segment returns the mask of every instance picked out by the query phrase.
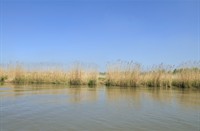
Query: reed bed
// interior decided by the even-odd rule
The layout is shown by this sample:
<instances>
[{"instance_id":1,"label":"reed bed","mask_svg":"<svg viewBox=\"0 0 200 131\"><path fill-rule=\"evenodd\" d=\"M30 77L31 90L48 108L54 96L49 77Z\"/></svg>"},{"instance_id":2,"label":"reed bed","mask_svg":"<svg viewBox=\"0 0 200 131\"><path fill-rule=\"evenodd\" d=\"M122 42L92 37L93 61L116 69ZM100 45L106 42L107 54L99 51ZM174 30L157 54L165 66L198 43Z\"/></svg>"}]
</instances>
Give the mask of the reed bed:
<instances>
[{"instance_id":1,"label":"reed bed","mask_svg":"<svg viewBox=\"0 0 200 131\"><path fill-rule=\"evenodd\" d=\"M140 79L140 65L131 61L132 62L128 62L118 61L118 62L113 64L109 64L107 68L108 68L106 73L106 85L111 86L130 86L134 87L138 86Z\"/></svg>"},{"instance_id":2,"label":"reed bed","mask_svg":"<svg viewBox=\"0 0 200 131\"><path fill-rule=\"evenodd\" d=\"M141 68L141 65L132 61L128 62L122 61L116 61L118 62L108 64L107 69L105 73L99 73L96 66L86 65L80 63L76 63L71 66L72 67L67 69L57 68L50 68L32 69L28 69L24 66L19 64L14 66L0 67L0 83L5 82L15 83L22 84L44 84L42 83L49 84L47 83L56 84L82 85L92 85L103 84L107 86L135 87L141 86L152 87L173 87L188 88L192 87L196 88L200 88L200 62L196 62L196 63L192 65L188 64L185 66L173 67L175 66L168 66L161 64L148 69Z\"/></svg>"},{"instance_id":3,"label":"reed bed","mask_svg":"<svg viewBox=\"0 0 200 131\"><path fill-rule=\"evenodd\" d=\"M140 84L144 86L153 87L171 87L172 85L172 72L170 71L171 67L169 66L165 66L162 64L160 64L160 65L152 67L150 70L151 71L146 71L141 73L140 76L143 79L140 79Z\"/></svg>"},{"instance_id":4,"label":"reed bed","mask_svg":"<svg viewBox=\"0 0 200 131\"><path fill-rule=\"evenodd\" d=\"M79 85L87 84L90 85L95 85L97 84L98 72L96 69L92 69L86 70L86 68L83 68L81 64L75 64L68 70L66 70L57 68L44 70L45 69L27 69L22 65L18 65L10 67L6 69L0 69L0 78L1 82L7 82L21 84L60 84Z\"/></svg>"},{"instance_id":5,"label":"reed bed","mask_svg":"<svg viewBox=\"0 0 200 131\"><path fill-rule=\"evenodd\" d=\"M189 63L185 66L175 67L167 65L160 64L160 65L152 67L147 71L142 70L140 65L136 63L132 62L126 62L120 61L118 62L109 64L106 73L106 80L105 84L108 86L124 86L129 87L127 86L134 87L138 86L155 87L174 87L189 88L191 87L200 88L200 66L199 62L195 62L192 67Z\"/></svg>"},{"instance_id":6,"label":"reed bed","mask_svg":"<svg viewBox=\"0 0 200 131\"><path fill-rule=\"evenodd\" d=\"M76 63L76 64L72 66L72 67L68 72L68 78L69 76L68 80L70 85L88 85L92 86L93 85L97 85L98 79L98 71L96 67L94 66L88 65L90 66L84 66L79 63Z\"/></svg>"},{"instance_id":7,"label":"reed bed","mask_svg":"<svg viewBox=\"0 0 200 131\"><path fill-rule=\"evenodd\" d=\"M0 68L0 83L4 82L7 78L7 77L6 73L4 69Z\"/></svg>"},{"instance_id":8,"label":"reed bed","mask_svg":"<svg viewBox=\"0 0 200 131\"><path fill-rule=\"evenodd\" d=\"M174 78L172 84L174 86L185 88L189 87L193 87L200 88L200 69L198 68L181 68L183 69L179 69L174 72L173 76Z\"/></svg>"},{"instance_id":9,"label":"reed bed","mask_svg":"<svg viewBox=\"0 0 200 131\"><path fill-rule=\"evenodd\" d=\"M11 72L8 74L12 75L12 79L8 80L13 83L24 84L43 84L47 83L58 84L62 83L64 84L66 83L67 75L64 71L58 69L46 70L28 70L23 67L24 66L18 65L9 71L7 72Z\"/></svg>"}]
</instances>

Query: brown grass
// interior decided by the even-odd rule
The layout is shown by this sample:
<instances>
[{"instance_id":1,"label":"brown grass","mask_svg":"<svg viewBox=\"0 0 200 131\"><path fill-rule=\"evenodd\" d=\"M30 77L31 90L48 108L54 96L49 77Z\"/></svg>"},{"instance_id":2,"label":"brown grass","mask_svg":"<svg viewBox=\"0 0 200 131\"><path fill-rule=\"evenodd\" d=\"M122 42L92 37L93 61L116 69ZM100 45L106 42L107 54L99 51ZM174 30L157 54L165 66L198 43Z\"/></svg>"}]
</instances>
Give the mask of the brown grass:
<instances>
[{"instance_id":1,"label":"brown grass","mask_svg":"<svg viewBox=\"0 0 200 131\"><path fill-rule=\"evenodd\" d=\"M183 67L181 66L175 69L171 66L166 66L162 64L155 66L148 71L142 71L139 64L136 64L132 62L126 62L118 61L120 62L110 64L108 65L106 77L106 85L111 86L129 86L134 87L138 86L157 87L171 87L175 86L176 87L187 88L191 87L200 88L200 69L199 62L192 66L189 63L188 65Z\"/></svg>"},{"instance_id":2,"label":"brown grass","mask_svg":"<svg viewBox=\"0 0 200 131\"><path fill-rule=\"evenodd\" d=\"M56 69L42 70L33 70L35 69L30 70L26 69L23 65L19 65L13 66L9 68L5 69L0 69L0 79L5 78L7 79L3 79L2 82L8 82L22 84L45 84L49 83L54 84L63 84L78 85L87 84L91 85L95 85L97 84L98 72L96 69L91 69L87 71L85 70L87 69L82 68L82 66L78 64L74 64L71 69L67 71L62 69L54 68Z\"/></svg>"},{"instance_id":3,"label":"brown grass","mask_svg":"<svg viewBox=\"0 0 200 131\"><path fill-rule=\"evenodd\" d=\"M47 83L56 84L83 85L91 85L104 84L108 86L115 86L136 87L140 86L155 87L174 87L189 88L191 87L200 88L200 64L198 63L194 66L186 65L188 66L181 66L176 68L169 66L165 66L162 64L154 67L148 70L142 70L141 65L133 62L117 61L119 62L108 64L106 73L101 73L100 76L96 66L86 66L82 64L78 63L73 64L68 70L59 68L45 69L29 69L25 68L25 66L18 64L14 66L0 67L0 82L8 82L15 83L30 84L34 83L39 84Z\"/></svg>"},{"instance_id":4,"label":"brown grass","mask_svg":"<svg viewBox=\"0 0 200 131\"><path fill-rule=\"evenodd\" d=\"M141 85L151 87L171 87L172 85L172 73L173 72L169 71L169 67L166 67L162 64L161 64L158 66L153 67L150 71L144 72L140 75L142 77L141 82L140 80Z\"/></svg>"},{"instance_id":5,"label":"brown grass","mask_svg":"<svg viewBox=\"0 0 200 131\"><path fill-rule=\"evenodd\" d=\"M184 68L180 69L175 72L174 73L173 77L174 77L173 81L173 85L179 87L184 87L182 88L189 87L195 87L200 88L200 69L198 68Z\"/></svg>"},{"instance_id":6,"label":"brown grass","mask_svg":"<svg viewBox=\"0 0 200 131\"><path fill-rule=\"evenodd\" d=\"M132 62L128 62L118 61L117 63L108 65L107 69L106 80L106 85L111 86L134 86L134 87L138 86L140 78L139 76L140 74L140 65Z\"/></svg>"}]
</instances>

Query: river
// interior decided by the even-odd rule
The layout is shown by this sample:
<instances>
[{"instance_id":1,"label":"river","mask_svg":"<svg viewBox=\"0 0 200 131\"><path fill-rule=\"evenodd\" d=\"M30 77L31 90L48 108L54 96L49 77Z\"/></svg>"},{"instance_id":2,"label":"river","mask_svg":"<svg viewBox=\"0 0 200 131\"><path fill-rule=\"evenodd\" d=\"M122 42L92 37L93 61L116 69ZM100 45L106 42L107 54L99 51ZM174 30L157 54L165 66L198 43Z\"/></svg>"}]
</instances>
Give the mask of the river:
<instances>
[{"instance_id":1,"label":"river","mask_svg":"<svg viewBox=\"0 0 200 131\"><path fill-rule=\"evenodd\" d=\"M100 86L95 87L81 86L51 85L14 85L6 84L1 86L0 87L0 97L1 101L0 106L0 130L3 131L200 131L200 90L192 89L180 89L174 88L169 89L163 88L146 88L142 87L134 88L110 87Z\"/></svg>"}]
</instances>

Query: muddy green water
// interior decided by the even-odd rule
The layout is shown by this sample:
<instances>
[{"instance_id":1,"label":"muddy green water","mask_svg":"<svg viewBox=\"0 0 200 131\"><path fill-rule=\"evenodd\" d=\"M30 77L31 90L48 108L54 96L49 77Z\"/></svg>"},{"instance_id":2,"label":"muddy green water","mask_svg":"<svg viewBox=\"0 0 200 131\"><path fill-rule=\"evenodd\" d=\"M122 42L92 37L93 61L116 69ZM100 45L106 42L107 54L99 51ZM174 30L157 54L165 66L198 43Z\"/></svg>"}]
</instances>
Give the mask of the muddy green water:
<instances>
[{"instance_id":1,"label":"muddy green water","mask_svg":"<svg viewBox=\"0 0 200 131\"><path fill-rule=\"evenodd\" d=\"M86 86L77 87L73 86L43 85L22 86L12 85L4 85L0 87L0 97L1 101L0 106L0 131L200 131L200 90L164 89L134 88L129 88L109 87L101 86L93 88L90 88Z\"/></svg>"}]
</instances>

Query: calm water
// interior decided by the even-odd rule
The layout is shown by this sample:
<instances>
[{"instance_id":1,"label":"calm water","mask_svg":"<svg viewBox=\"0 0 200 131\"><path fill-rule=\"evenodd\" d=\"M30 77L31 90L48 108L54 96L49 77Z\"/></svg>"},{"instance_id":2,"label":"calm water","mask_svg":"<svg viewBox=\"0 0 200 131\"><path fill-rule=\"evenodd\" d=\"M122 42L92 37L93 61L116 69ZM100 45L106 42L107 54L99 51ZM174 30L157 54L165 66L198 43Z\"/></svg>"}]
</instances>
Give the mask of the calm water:
<instances>
[{"instance_id":1,"label":"calm water","mask_svg":"<svg viewBox=\"0 0 200 131\"><path fill-rule=\"evenodd\" d=\"M150 131L200 131L200 91L196 90L164 89L133 88L105 87L103 86L94 88L90 88L86 86L77 87L57 86L48 85L24 86L4 85L0 87L0 96L1 100L0 109L0 131L76 131Z\"/></svg>"}]
</instances>

